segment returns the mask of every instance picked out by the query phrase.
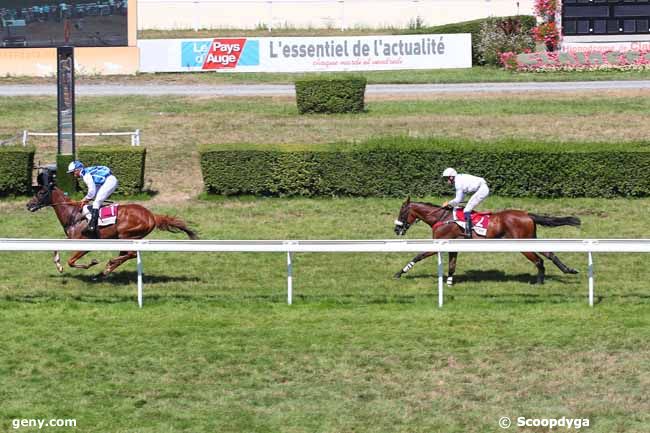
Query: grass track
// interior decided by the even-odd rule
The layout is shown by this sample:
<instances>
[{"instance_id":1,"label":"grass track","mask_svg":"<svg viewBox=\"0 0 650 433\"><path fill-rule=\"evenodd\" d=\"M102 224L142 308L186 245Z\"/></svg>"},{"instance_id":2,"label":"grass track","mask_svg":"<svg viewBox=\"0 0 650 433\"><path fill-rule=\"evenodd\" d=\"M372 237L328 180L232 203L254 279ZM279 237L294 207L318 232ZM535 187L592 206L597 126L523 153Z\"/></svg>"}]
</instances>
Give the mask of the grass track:
<instances>
[{"instance_id":1,"label":"grass track","mask_svg":"<svg viewBox=\"0 0 650 433\"><path fill-rule=\"evenodd\" d=\"M650 293L646 283L650 277L642 256L615 254L596 255L596 292L599 302L593 310L586 305L586 258L580 254L563 254L561 259L582 271L579 276L564 276L548 265L548 285L529 286L534 268L518 254L459 255L458 285L446 291L446 307L436 309L434 262L422 262L401 281L389 277L410 258L410 254L297 254L294 263L295 305L286 306L284 254L229 253L225 254L145 253L145 309L138 311L135 301L135 262L124 266L111 280L91 282L92 271L56 273L47 253L0 253L0 379L0 429L9 429L13 418L74 418L83 432L494 432L501 416L590 418L590 432L647 432L649 428ZM156 207L155 212L171 213L189 219L206 239L390 238L400 199L250 199L245 197ZM643 229L642 217L650 208L650 200L515 200L490 197L489 208L517 207L555 215L576 214L584 220L581 228L541 229L541 237L633 237ZM4 201L0 237L62 237L51 209L27 215L23 200ZM408 237L423 238L430 234L423 225L416 225ZM620 212L625 204L633 204L631 211ZM157 232L158 239L176 236Z\"/></svg>"}]
</instances>

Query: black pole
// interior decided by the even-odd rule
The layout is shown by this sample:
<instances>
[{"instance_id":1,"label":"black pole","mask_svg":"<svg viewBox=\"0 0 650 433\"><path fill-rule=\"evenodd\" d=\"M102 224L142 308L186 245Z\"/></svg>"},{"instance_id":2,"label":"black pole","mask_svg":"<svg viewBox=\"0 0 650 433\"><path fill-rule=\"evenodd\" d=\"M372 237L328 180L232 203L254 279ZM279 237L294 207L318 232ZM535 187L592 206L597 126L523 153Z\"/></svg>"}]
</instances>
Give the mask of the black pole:
<instances>
[{"instance_id":1,"label":"black pole","mask_svg":"<svg viewBox=\"0 0 650 433\"><path fill-rule=\"evenodd\" d=\"M57 184L65 191L71 193L76 191L76 183L72 177L66 174L67 167L70 162L75 159L76 150L75 141L75 92L74 69L74 48L70 46L57 47L57 106L58 128L57 159Z\"/></svg>"}]
</instances>

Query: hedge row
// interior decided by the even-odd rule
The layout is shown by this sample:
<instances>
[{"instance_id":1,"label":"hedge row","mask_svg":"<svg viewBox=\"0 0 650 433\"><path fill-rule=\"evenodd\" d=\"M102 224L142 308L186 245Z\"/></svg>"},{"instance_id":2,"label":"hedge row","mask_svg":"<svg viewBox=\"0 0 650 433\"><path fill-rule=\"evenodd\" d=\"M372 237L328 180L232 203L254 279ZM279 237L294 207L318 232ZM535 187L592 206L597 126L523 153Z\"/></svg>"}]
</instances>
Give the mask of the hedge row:
<instances>
[{"instance_id":1,"label":"hedge row","mask_svg":"<svg viewBox=\"0 0 650 433\"><path fill-rule=\"evenodd\" d=\"M283 196L288 195L319 196L383 196L402 197L408 194L419 196L452 194L452 190L441 178L442 170L448 166L486 178L493 193L501 196L570 197L638 197L650 195L650 152L583 152L577 153L518 151L498 152L415 150L396 150L384 149L361 151L302 151L294 152L245 150L241 151L204 149L201 155L201 164L205 188L208 193L230 195L245 194Z\"/></svg>"},{"instance_id":2,"label":"hedge row","mask_svg":"<svg viewBox=\"0 0 650 433\"><path fill-rule=\"evenodd\" d=\"M115 175L118 179L119 183L116 193L123 195L133 195L141 192L144 187L144 180L146 149L142 147L106 146L94 146L92 147L85 147L78 150L77 155L78 159L87 166L96 165L104 165L110 167Z\"/></svg>"},{"instance_id":3,"label":"hedge row","mask_svg":"<svg viewBox=\"0 0 650 433\"><path fill-rule=\"evenodd\" d=\"M465 33L470 33L472 40L472 65L479 65L479 54L477 48L479 45L479 36L481 25L490 18L482 18L476 20L454 23L431 27L426 27L405 31L404 34L442 34ZM510 18L519 19L522 24L522 32L529 32L532 28L536 26L536 17L527 15L517 15L515 16L498 17L496 18L506 19Z\"/></svg>"},{"instance_id":4,"label":"hedge row","mask_svg":"<svg viewBox=\"0 0 650 433\"><path fill-rule=\"evenodd\" d=\"M34 163L35 148L31 147L4 147L0 146L0 196L15 195L27 195L31 193L32 189L32 170Z\"/></svg>"}]
</instances>

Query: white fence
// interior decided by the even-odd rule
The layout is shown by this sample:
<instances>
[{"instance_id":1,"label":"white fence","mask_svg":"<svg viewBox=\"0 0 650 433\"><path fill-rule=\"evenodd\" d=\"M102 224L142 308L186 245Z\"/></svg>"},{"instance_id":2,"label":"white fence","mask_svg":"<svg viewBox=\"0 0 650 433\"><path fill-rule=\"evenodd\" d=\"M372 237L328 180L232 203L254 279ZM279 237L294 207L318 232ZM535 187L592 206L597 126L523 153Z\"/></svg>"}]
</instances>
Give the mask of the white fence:
<instances>
[{"instance_id":1,"label":"white fence","mask_svg":"<svg viewBox=\"0 0 650 433\"><path fill-rule=\"evenodd\" d=\"M136 129L135 131L119 132L97 132L85 133L75 132L75 137L84 136L130 136L131 140L131 146L140 146L140 130ZM36 136L57 137L58 133L55 132L51 133L35 132L31 132L27 130L24 130L22 136L22 142L23 146L26 146L28 141L29 136Z\"/></svg>"},{"instance_id":2,"label":"white fence","mask_svg":"<svg viewBox=\"0 0 650 433\"><path fill-rule=\"evenodd\" d=\"M85 240L11 239L2 238L0 242L0 251L137 251L137 271L138 305L143 306L142 252L282 252L287 254L287 303L292 304L293 281L292 276L292 254L312 252L377 252L381 253L398 252L422 252L429 251L438 253L438 306L443 307L443 276L442 253L449 252L518 252L533 251L574 252L587 253L588 267L588 295L589 305L593 307L594 295L594 278L593 253L650 253L650 239L540 239L438 240L255 240L248 241L242 240Z\"/></svg>"}]
</instances>

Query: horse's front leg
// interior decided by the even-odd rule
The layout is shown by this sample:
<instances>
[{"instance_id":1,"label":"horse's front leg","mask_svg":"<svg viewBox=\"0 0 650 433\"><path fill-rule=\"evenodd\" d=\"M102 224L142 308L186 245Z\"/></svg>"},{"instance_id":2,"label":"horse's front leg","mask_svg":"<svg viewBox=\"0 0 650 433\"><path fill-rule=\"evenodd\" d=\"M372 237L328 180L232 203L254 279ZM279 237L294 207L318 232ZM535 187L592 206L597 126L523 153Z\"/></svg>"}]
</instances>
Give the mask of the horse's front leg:
<instances>
[{"instance_id":1,"label":"horse's front leg","mask_svg":"<svg viewBox=\"0 0 650 433\"><path fill-rule=\"evenodd\" d=\"M82 269L87 269L99 263L98 260L94 259L88 264L86 265L80 264L76 264L77 261L89 252L90 251L78 251L73 254L68 260L68 266L75 268Z\"/></svg>"},{"instance_id":2,"label":"horse's front leg","mask_svg":"<svg viewBox=\"0 0 650 433\"><path fill-rule=\"evenodd\" d=\"M403 274L408 272L415 264L416 263L434 254L437 254L434 252L423 252L414 257L411 261L406 264L406 266L396 273L394 274L394 278L400 278Z\"/></svg>"},{"instance_id":3,"label":"horse's front leg","mask_svg":"<svg viewBox=\"0 0 650 433\"><path fill-rule=\"evenodd\" d=\"M453 277L455 273L457 260L458 252L449 252L448 255L449 259L448 270L447 285L452 287L453 283Z\"/></svg>"},{"instance_id":4,"label":"horse's front leg","mask_svg":"<svg viewBox=\"0 0 650 433\"><path fill-rule=\"evenodd\" d=\"M63 272L63 268L60 262L60 255L58 251L54 251L53 260L58 272L61 273Z\"/></svg>"},{"instance_id":5,"label":"horse's front leg","mask_svg":"<svg viewBox=\"0 0 650 433\"><path fill-rule=\"evenodd\" d=\"M114 271L115 269L126 261L137 257L137 253L134 251L127 252L125 251L121 251L118 257L111 259L107 264L103 272L98 275L98 277L106 277L110 273Z\"/></svg>"}]
</instances>

